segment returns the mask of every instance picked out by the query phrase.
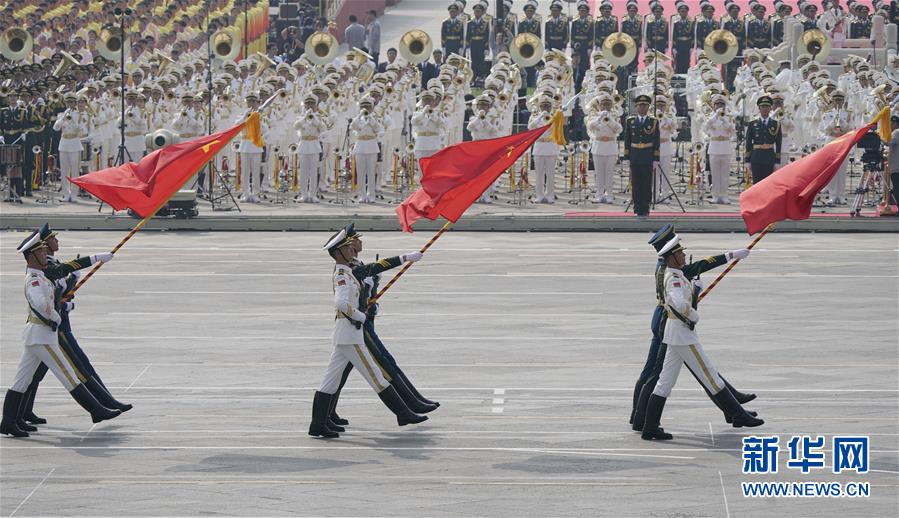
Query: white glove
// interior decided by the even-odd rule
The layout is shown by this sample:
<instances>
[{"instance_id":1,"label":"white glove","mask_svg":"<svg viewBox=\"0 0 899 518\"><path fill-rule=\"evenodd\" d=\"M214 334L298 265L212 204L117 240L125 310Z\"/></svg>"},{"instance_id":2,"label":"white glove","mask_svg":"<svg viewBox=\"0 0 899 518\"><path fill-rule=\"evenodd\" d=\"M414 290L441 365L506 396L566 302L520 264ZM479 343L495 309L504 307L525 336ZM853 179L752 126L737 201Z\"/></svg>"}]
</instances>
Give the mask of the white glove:
<instances>
[{"instance_id":1,"label":"white glove","mask_svg":"<svg viewBox=\"0 0 899 518\"><path fill-rule=\"evenodd\" d=\"M420 260L423 256L422 252L415 251L417 252L411 252L402 256L403 262L416 262Z\"/></svg>"},{"instance_id":2,"label":"white glove","mask_svg":"<svg viewBox=\"0 0 899 518\"><path fill-rule=\"evenodd\" d=\"M744 259L750 255L750 249L740 249L729 252L729 259L734 260L732 259L737 259L741 260Z\"/></svg>"},{"instance_id":3,"label":"white glove","mask_svg":"<svg viewBox=\"0 0 899 518\"><path fill-rule=\"evenodd\" d=\"M691 310L689 316L688 314L688 319L694 324L698 323L700 319L699 313L695 310Z\"/></svg>"},{"instance_id":4,"label":"white glove","mask_svg":"<svg viewBox=\"0 0 899 518\"><path fill-rule=\"evenodd\" d=\"M363 284L367 285L369 288L373 288L374 284L374 280L372 277L368 277L363 280Z\"/></svg>"},{"instance_id":5,"label":"white glove","mask_svg":"<svg viewBox=\"0 0 899 518\"><path fill-rule=\"evenodd\" d=\"M105 252L101 253L95 254L91 256L92 264L100 263L104 263L108 262L112 260L114 256L111 252Z\"/></svg>"},{"instance_id":6,"label":"white glove","mask_svg":"<svg viewBox=\"0 0 899 518\"><path fill-rule=\"evenodd\" d=\"M63 306L64 311L69 312L73 311L75 308L75 303L73 302L65 302L64 301Z\"/></svg>"},{"instance_id":7,"label":"white glove","mask_svg":"<svg viewBox=\"0 0 899 518\"><path fill-rule=\"evenodd\" d=\"M693 281L693 283L694 287L700 291L704 290L705 286L704 281L701 279L697 279Z\"/></svg>"}]
</instances>

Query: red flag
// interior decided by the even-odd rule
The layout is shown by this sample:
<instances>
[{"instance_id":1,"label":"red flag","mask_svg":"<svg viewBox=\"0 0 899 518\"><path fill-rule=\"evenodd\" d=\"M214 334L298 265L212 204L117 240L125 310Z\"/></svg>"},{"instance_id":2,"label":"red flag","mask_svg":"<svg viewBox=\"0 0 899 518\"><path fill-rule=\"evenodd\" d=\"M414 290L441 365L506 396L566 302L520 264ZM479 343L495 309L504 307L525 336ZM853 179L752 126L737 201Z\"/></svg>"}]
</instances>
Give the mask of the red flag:
<instances>
[{"instance_id":1,"label":"red flag","mask_svg":"<svg viewBox=\"0 0 899 518\"><path fill-rule=\"evenodd\" d=\"M227 130L176 144L170 145L152 152L137 163L132 162L90 173L70 180L117 210L130 209L142 217L150 216L163 204L191 177L248 125L246 121Z\"/></svg>"},{"instance_id":2,"label":"red flag","mask_svg":"<svg viewBox=\"0 0 899 518\"><path fill-rule=\"evenodd\" d=\"M857 142L871 129L876 126L876 122L837 138L813 153L783 167L742 193L740 197L741 213L750 235L760 231L772 223L786 219L803 220L809 218L813 202L817 195L830 181Z\"/></svg>"},{"instance_id":3,"label":"red flag","mask_svg":"<svg viewBox=\"0 0 899 518\"><path fill-rule=\"evenodd\" d=\"M558 112L550 124L533 130L494 139L466 142L447 147L431 156L420 160L422 174L421 187L397 207L396 211L404 232L412 232L411 225L423 217L434 221L439 215L452 222L456 222L470 205L476 201L490 185L520 157L544 132L555 124L560 125L563 118Z\"/></svg>"}]
</instances>

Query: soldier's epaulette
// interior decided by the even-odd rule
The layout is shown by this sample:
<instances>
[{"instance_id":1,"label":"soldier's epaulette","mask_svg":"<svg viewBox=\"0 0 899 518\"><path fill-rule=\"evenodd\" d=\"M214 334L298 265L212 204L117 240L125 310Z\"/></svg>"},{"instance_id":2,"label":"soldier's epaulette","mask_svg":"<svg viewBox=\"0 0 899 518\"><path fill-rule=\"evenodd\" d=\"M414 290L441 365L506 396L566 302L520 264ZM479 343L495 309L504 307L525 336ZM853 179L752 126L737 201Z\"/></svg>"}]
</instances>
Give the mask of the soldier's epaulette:
<instances>
[{"instance_id":1,"label":"soldier's epaulette","mask_svg":"<svg viewBox=\"0 0 899 518\"><path fill-rule=\"evenodd\" d=\"M632 121L630 120L635 120L636 118L636 116L635 115L631 115L625 120Z\"/></svg>"},{"instance_id":2,"label":"soldier's epaulette","mask_svg":"<svg viewBox=\"0 0 899 518\"><path fill-rule=\"evenodd\" d=\"M535 13L534 18L537 22L542 24L542 15L540 14L536 14Z\"/></svg>"}]
</instances>

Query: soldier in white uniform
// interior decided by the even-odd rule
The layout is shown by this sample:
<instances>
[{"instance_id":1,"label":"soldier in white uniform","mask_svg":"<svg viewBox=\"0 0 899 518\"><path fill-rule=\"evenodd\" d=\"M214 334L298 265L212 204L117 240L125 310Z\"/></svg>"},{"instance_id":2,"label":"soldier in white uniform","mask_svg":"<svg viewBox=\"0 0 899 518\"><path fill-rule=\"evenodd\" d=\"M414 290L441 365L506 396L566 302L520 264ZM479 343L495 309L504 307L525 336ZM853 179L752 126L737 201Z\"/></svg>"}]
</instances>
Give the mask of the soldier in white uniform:
<instances>
[{"instance_id":1,"label":"soldier in white uniform","mask_svg":"<svg viewBox=\"0 0 899 518\"><path fill-rule=\"evenodd\" d=\"M422 105L416 111L411 119L411 123L414 139L414 148L416 173L416 183L420 182L421 173L418 161L422 158L428 157L440 150L443 146L443 133L446 129L446 122L444 117L436 107L435 97L432 91L423 91L420 96Z\"/></svg>"},{"instance_id":2,"label":"soldier in white uniform","mask_svg":"<svg viewBox=\"0 0 899 518\"><path fill-rule=\"evenodd\" d=\"M241 200L250 203L258 203L258 195L261 190L259 183L262 164L262 149L254 144L246 135L242 135L238 150L240 157ZM248 93L245 98L247 109L245 114L234 123L239 123L245 120L248 115L259 107L259 97L254 93Z\"/></svg>"},{"instance_id":3,"label":"soldier in white uniform","mask_svg":"<svg viewBox=\"0 0 899 518\"><path fill-rule=\"evenodd\" d=\"M35 231L20 244L17 251L23 254L27 264L25 283L25 297L30 310L23 335L24 351L15 378L5 397L0 433L18 437L28 437L28 433L20 428L18 424L22 419L25 407L22 402L37 369L42 362L50 369L76 401L91 414L94 423L120 416L121 410L103 407L79 379L78 375L59 345L57 328L63 320L55 307L55 283L45 276L44 270L48 265L49 247L40 238L40 233ZM90 262L84 261L86 265L109 261L114 256L110 253L92 255Z\"/></svg>"},{"instance_id":4,"label":"soldier in white uniform","mask_svg":"<svg viewBox=\"0 0 899 518\"><path fill-rule=\"evenodd\" d=\"M126 99L125 122L125 148L127 152L124 158L124 162L139 162L143 157L146 150L145 136L149 131L145 118L141 109L138 105L138 93L130 89L125 95ZM118 117L118 124L122 124L121 117Z\"/></svg>"},{"instance_id":5,"label":"soldier in white uniform","mask_svg":"<svg viewBox=\"0 0 899 518\"><path fill-rule=\"evenodd\" d=\"M554 187L554 177L559 151L559 145L554 142L550 130L543 133L533 145L533 153L536 178L534 202L551 204L555 202ZM535 129L549 124L552 118L553 100L547 96L542 96L538 102L539 110L531 115L528 125L528 129Z\"/></svg>"},{"instance_id":6,"label":"soldier in white uniform","mask_svg":"<svg viewBox=\"0 0 899 518\"><path fill-rule=\"evenodd\" d=\"M354 142L352 153L356 164L358 190L357 195L360 203L374 203L376 199L376 179L378 150L378 140L383 137L384 126L372 112L374 105L373 100L369 97L364 97L358 104L360 112L352 121L350 126Z\"/></svg>"},{"instance_id":7,"label":"soldier in white uniform","mask_svg":"<svg viewBox=\"0 0 899 518\"><path fill-rule=\"evenodd\" d=\"M701 281L688 279L680 269L687 263L679 236L675 235L657 254L668 263L664 279L664 307L668 314L662 341L668 346L661 374L648 402L642 434L643 440L670 440L674 437L659 427L661 416L666 400L674 386L681 368L684 363L693 371L721 409L730 417L733 427L757 427L765 422L747 412L735 398L722 379L702 348L695 327L699 320L699 314L697 309L698 295L702 289ZM727 259L743 259L749 255L749 250L743 249L727 253Z\"/></svg>"},{"instance_id":8,"label":"soldier in white uniform","mask_svg":"<svg viewBox=\"0 0 899 518\"><path fill-rule=\"evenodd\" d=\"M491 106L491 99L487 94L482 94L475 99L475 109L468 123L467 128L471 135L473 141L483 140L497 138L500 131L500 125L499 115L494 107ZM490 203L497 184L501 181L498 179L487 189L486 189L478 201L484 203Z\"/></svg>"},{"instance_id":9,"label":"soldier in white uniform","mask_svg":"<svg viewBox=\"0 0 899 518\"><path fill-rule=\"evenodd\" d=\"M840 90L834 90L830 96L832 104L829 109L822 114L819 126L819 132L822 142L829 142L841 136L855 127L854 112L845 104L846 94ZM829 197L827 203L834 205L844 204L846 200L845 196L848 162L848 157L843 162L828 185Z\"/></svg>"},{"instance_id":10,"label":"soldier in white uniform","mask_svg":"<svg viewBox=\"0 0 899 518\"><path fill-rule=\"evenodd\" d=\"M298 200L302 202L313 203L318 203L320 153L322 152L321 141L322 135L328 130L324 118L318 109L318 97L311 93L307 93L303 100L304 108L294 125L300 140L297 150L300 170L300 192Z\"/></svg>"},{"instance_id":11,"label":"soldier in white uniform","mask_svg":"<svg viewBox=\"0 0 899 518\"><path fill-rule=\"evenodd\" d=\"M362 248L355 243L362 235L356 234L351 223L330 238L324 248L336 262L333 278L334 306L336 311L333 338L334 349L321 386L314 396L309 435L330 438L338 437L339 433L328 427L328 416L331 409L331 399L340 386L342 376L349 362L360 373L388 408L396 415L399 426L424 422L428 417L411 412L394 388L385 379L380 368L365 345L362 327L368 315L360 306L360 282L353 274L352 263ZM423 256L419 251L373 263L370 275L375 275L409 261L416 262Z\"/></svg>"},{"instance_id":12,"label":"soldier in white uniform","mask_svg":"<svg viewBox=\"0 0 899 518\"><path fill-rule=\"evenodd\" d=\"M72 184L68 179L79 177L80 161L80 156L82 149L81 141L82 135L87 135L86 120L83 114L74 107L75 94L67 93L64 98L67 104L71 103L72 107L59 115L52 129L61 132L59 147L60 170L62 177L62 202L74 202L75 198L72 192Z\"/></svg>"},{"instance_id":13,"label":"soldier in white uniform","mask_svg":"<svg viewBox=\"0 0 899 518\"><path fill-rule=\"evenodd\" d=\"M615 165L619 156L618 137L622 133L623 128L616 114L612 111L613 99L608 93L602 93L596 99L599 105L599 111L592 115L587 117L586 127L591 140L591 152L593 156L595 185L594 203L614 203L614 183Z\"/></svg>"},{"instance_id":14,"label":"soldier in white uniform","mask_svg":"<svg viewBox=\"0 0 899 518\"><path fill-rule=\"evenodd\" d=\"M714 203L729 204L730 200L728 194L730 168L734 153L734 139L736 135L736 131L733 119L727 113L726 107L727 103L723 95L716 95L712 97L713 110L706 120L703 126L703 131L708 138L708 149L709 163L712 180L712 190Z\"/></svg>"}]
</instances>

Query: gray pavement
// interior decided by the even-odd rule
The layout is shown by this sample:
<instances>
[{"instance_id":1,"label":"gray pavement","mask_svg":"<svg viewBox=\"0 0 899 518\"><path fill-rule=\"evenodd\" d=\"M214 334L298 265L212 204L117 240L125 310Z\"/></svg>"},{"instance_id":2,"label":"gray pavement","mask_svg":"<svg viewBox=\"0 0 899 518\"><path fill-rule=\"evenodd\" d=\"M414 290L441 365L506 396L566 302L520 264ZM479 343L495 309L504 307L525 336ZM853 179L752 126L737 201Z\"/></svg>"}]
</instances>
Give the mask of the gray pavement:
<instances>
[{"instance_id":1,"label":"gray pavement","mask_svg":"<svg viewBox=\"0 0 899 518\"><path fill-rule=\"evenodd\" d=\"M330 353L331 311L330 263L320 248L327 233L260 233L144 232L139 234L79 292L73 320L77 336L114 394L136 407L118 419L95 426L50 375L41 386L35 411L50 421L28 440L0 439L0 515L9 516L535 516L893 517L899 515L899 377L897 336L899 292L899 239L882 234L771 234L704 302L699 330L708 354L734 386L760 395L751 405L768 422L754 433L779 435L782 446L795 434L863 434L871 436L871 472L863 475L816 470L807 476L786 467L785 452L775 475L742 475L740 440L753 432L729 427L688 374L682 376L667 406L662 425L677 436L671 443L644 443L627 425L633 384L646 354L653 305L652 256L645 233L593 234L449 233L384 297L378 329L394 355L423 392L443 403L424 425L401 428L358 375L351 376L340 410L352 425L338 441L315 440L306 435L312 397ZM20 355L25 306L22 296L22 262L13 249L25 234L0 231L0 378L8 388ZM867 481L872 485L870 498L743 498L741 481ZM430 235L370 232L365 234L365 259L417 249ZM122 236L120 232L64 232L60 257L106 250ZM696 258L747 244L745 235L684 235L687 248Z\"/></svg>"}]
</instances>

